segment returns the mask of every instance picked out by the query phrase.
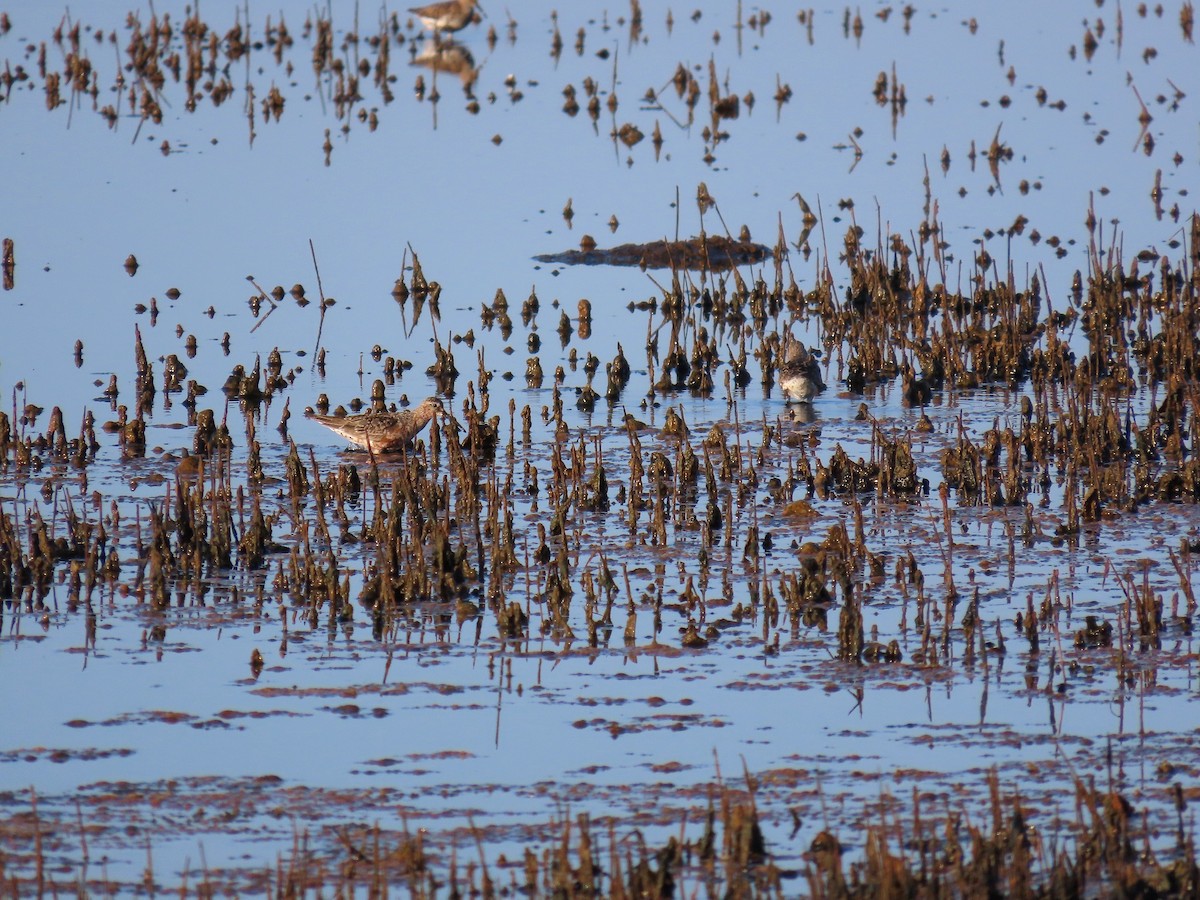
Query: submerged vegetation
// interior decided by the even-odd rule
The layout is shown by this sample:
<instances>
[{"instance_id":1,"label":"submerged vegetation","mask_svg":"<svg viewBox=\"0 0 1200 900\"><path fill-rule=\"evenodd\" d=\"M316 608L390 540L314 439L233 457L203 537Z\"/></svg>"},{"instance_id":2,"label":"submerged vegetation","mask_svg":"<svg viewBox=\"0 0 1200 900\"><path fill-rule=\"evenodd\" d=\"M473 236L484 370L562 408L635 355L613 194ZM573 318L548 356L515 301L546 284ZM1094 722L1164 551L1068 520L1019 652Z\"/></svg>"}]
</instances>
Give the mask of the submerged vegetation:
<instances>
[{"instance_id":1,"label":"submerged vegetation","mask_svg":"<svg viewBox=\"0 0 1200 900\"><path fill-rule=\"evenodd\" d=\"M1064 898L1087 896L1194 896L1200 885L1193 838L1180 823L1170 860L1146 850L1149 835L1137 825L1135 812L1124 796L1075 782L1073 796L1075 815L1059 835L1039 827L1019 794L1004 796L993 773L986 781L990 795L977 820L957 812L945 816L925 809L920 793L914 790L911 810L889 796L859 836L862 851L850 859L836 832L818 830L793 867L778 865L763 837L753 787L740 789L717 783L691 832L653 843L638 831L597 823L585 813L559 816L537 828L520 858L487 858L488 830L471 826L437 841L421 828L390 833L377 825L338 829L327 844L315 842L307 831L295 833L291 850L265 866L232 871L199 868L186 873L177 891L181 896L235 894L300 897L361 891L381 895L403 890L410 897L475 896L486 898L521 896L652 898L680 896L857 898L866 896ZM13 895L111 892L120 890L165 891L149 851L141 881L125 885L89 874L86 862L87 820L77 823L85 862L78 872L59 878L47 859L73 840L55 833L59 826L39 818L35 802L29 812L15 817L5 829L8 842L17 836L34 847L29 859L0 856L0 872ZM14 863L37 874L18 881Z\"/></svg>"},{"instance_id":2,"label":"submerged vegetation","mask_svg":"<svg viewBox=\"0 0 1200 900\"><path fill-rule=\"evenodd\" d=\"M363 625L385 646L401 643L417 617L468 622L499 657L549 642L562 653L706 653L739 636L763 654L785 654L814 638L827 648L835 679L859 679L843 667L900 667L917 681L948 669L998 666L1019 640L1029 687L1062 694L1078 666L1105 667L1136 693L1147 665L1171 665L1163 642L1187 640L1193 628L1192 540L1184 536L1164 546L1179 579L1174 594L1114 567L1125 602L1090 614L1076 632L1054 576L1009 619L984 599L975 572L1036 567L1046 548L1104 542L1106 530L1156 509L1200 500L1193 455L1200 219L1180 259L1124 262L1115 245L1055 305L1042 285L992 280L982 258L969 295L930 281L931 258L899 241L865 250L854 226L843 243L844 287L826 274L807 292L795 286L778 246L773 278L677 270L643 309L649 326L644 358L607 361L603 394L592 386L602 363L589 353L576 390L561 367L541 386L542 406L491 408L492 373L479 352L473 379L457 371L464 342L436 345L429 375L453 402L407 450L353 455L326 466L291 439L277 465L265 461L257 430L290 387L277 359L238 365L223 389L238 416L218 418L177 359L156 373L137 335L131 411L110 397L119 417L99 428L89 411L76 435L69 436L61 409L0 416L0 468L23 495L0 510L0 587L7 618L46 616L55 585L65 586L67 611L95 621L95 605L136 603L148 616L207 602L279 616L332 635ZM1048 829L1017 795L1003 801L993 774L991 827L970 826L955 813L934 829L943 848L920 850L930 815L917 798L909 824L890 818L869 830L845 863L835 833L816 838L803 872L812 893L843 897L885 882L907 896L941 890L1075 896L1098 884L1195 885L1195 854L1181 817L1175 851L1147 869L1138 829L1164 829L1168 808L1141 824L1119 794L1077 784L1079 821L1064 831L1075 844L1051 850L1028 829ZM721 794L722 852L712 836L630 848L619 825L564 822L561 848L528 854L511 887L559 892L664 895L686 874L735 893L778 892L792 862L775 862L756 827L753 801ZM799 327L819 333L828 377L844 394L868 396L895 379L903 403L925 408L910 430L879 419L863 404L864 456L825 443L819 423L739 420L737 394L750 384L772 391L782 334ZM421 839L375 833L342 864L303 852L261 886L323 890L341 883L407 881L415 891L498 889L485 853L466 870L425 861ZM145 415L184 389L193 449L158 477L162 497L129 511L87 488L91 468L146 455ZM959 562L959 521L973 509L1000 511L1008 558ZM635 364L667 415L656 429L625 413L606 426L573 425L578 410L624 410ZM1009 415L974 437L952 408L994 388L1020 398ZM874 539L879 515L921 509L936 550ZM395 297L416 318L435 315L438 290L415 258ZM731 418L694 431L671 400L682 392L723 400ZM877 603L902 607L894 633L867 632L863 610ZM514 328L501 290L481 318L482 328ZM1087 340L1078 358L1063 335L1074 328ZM563 318L562 344L587 321ZM531 294L521 314L531 322L541 303ZM265 665L257 649L248 664L256 678ZM42 502L25 492L39 478ZM386 384L371 391L382 409Z\"/></svg>"},{"instance_id":3,"label":"submerged vegetation","mask_svg":"<svg viewBox=\"0 0 1200 900\"><path fill-rule=\"evenodd\" d=\"M364 760L347 728L338 760L376 777L373 788L326 788L220 769L188 779L99 780L62 792L7 781L0 791L0 892L326 895L407 890L412 896L992 896L1193 895L1200 891L1192 814L1200 758L1187 733L1147 730L1146 708L1194 693L1194 573L1199 546L1200 216L1154 202L1178 227L1165 249L1133 246L1089 206L1077 272L1022 266L1014 238L1042 241L1025 217L957 252L926 174L922 216L906 228L861 220L852 200L830 215L797 194L803 231L755 243L747 226L734 233L706 181L676 208L675 238L598 249L594 237L539 262L640 266L648 293L630 301L552 299L544 283L452 307L453 277L406 251L375 320L388 323L339 356L324 329L338 313L312 253L317 288L252 285L237 342L162 335L156 298L138 308L123 369L95 381L101 395L80 414L22 377L0 425L0 663L61 627L83 626L72 654L97 659L107 628L136 629L141 650L162 657L188 630L236 634L237 665L211 663L247 700L281 706L192 714L163 708L69 720L68 728L164 724L203 732L271 726L313 712L284 705L301 697L346 724L390 715L387 703L412 691L448 699L467 691L455 674L420 673L464 652L489 699L438 700L447 718L494 706L498 747L502 705L536 692L579 732L640 744L651 783L599 784L603 764L562 753L570 780L525 765L505 783L491 757L431 788L419 753ZM268 53L291 73L295 38L282 18L253 37L246 21L220 34L193 11L182 21L130 14L123 37L66 19L48 42L27 44L49 110L84 99L115 129L125 108L142 126L162 124L169 89L183 87L186 113L244 91L251 138L290 103L279 88L256 89L247 60ZM438 76L455 75L471 116L485 103L473 57L447 37L420 39L401 14L380 14L377 33L336 33L329 18L312 11L300 31L342 132L381 118L362 98L370 83L386 111L396 89L392 50L410 50L416 102L438 104ZM672 733L715 747L707 732L744 725L685 694L705 681L730 694L779 697L750 739L771 745L770 765L746 765L737 784L721 776L688 786L671 779L690 767ZM950 692L956 683L980 688L973 728L869 723L830 750L805 730L821 695L844 698L860 720L870 698ZM679 68L641 107L698 129L706 166L754 101L711 64ZM611 85L564 89L566 117L612 118L612 144L631 153L645 133L633 120L618 124L616 58ZM0 750L0 766L132 756L133 750L36 747L14 736ZM794 341L824 393L790 406L778 380ZM962 751L972 766L944 773L889 755L888 744ZM313 356L265 339L268 318L301 320L317 334ZM1044 733L988 714L998 695L1047 711ZM1092 702L1113 712L1101 740L1066 727L1067 713ZM595 667L596 681L550 692L542 665ZM895 126L908 101L893 71L874 85ZM156 847L196 839L200 860L156 866ZM319 684L283 667L320 668L309 640L346 672ZM335 395L333 368L356 356L360 397ZM34 73L20 64L0 76L0 101L14 103ZM118 46L116 81L103 83L86 47ZM238 837L237 857L208 866L203 838ZM995 181L1013 153L997 133L983 155ZM21 284L20 246L4 243L5 290ZM635 46L644 24L637 0L619 22ZM106 859L134 844L146 857L110 873ZM736 32L766 34L770 13L741 19ZM555 13L549 44L556 64L566 45ZM403 358L379 341L404 325ZM862 15L845 11L844 35L862 37ZM618 682L657 678L649 697ZM777 80L776 108L791 102L791 88ZM617 713L634 696L651 714ZM234 87L237 62L247 62L247 85ZM504 79L514 105L522 82Z\"/></svg>"}]
</instances>

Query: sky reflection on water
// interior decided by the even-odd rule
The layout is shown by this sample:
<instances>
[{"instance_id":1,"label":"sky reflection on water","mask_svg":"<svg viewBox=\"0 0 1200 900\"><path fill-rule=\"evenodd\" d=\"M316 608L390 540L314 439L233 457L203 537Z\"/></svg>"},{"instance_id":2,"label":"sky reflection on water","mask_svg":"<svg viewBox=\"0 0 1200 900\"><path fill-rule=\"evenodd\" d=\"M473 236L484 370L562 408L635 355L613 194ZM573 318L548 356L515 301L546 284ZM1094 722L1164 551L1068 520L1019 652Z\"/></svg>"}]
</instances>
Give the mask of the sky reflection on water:
<instances>
[{"instance_id":1,"label":"sky reflection on water","mask_svg":"<svg viewBox=\"0 0 1200 900\"><path fill-rule=\"evenodd\" d=\"M154 361L196 337L199 351L185 361L220 418L224 377L277 347L293 372L291 437L328 469L347 461L340 441L298 415L322 391L335 405L365 394L382 369L371 348L414 363L387 396L426 397L433 338L428 314L414 327L389 294L413 253L443 287L440 338L475 330L476 348L455 345L463 392L481 352L494 373L492 411L548 404L550 390L525 387L528 330L518 324L510 341L481 328L477 311L502 288L514 313L536 291L543 366L568 368L564 394L585 383L569 352L611 359L621 341L636 371L621 406L573 416L618 456L629 447L619 421L624 408L659 426L664 410L638 408L649 387L642 348L657 319L628 305L657 296L666 274L618 268L541 266L532 256L574 248L585 233L604 245L697 233L696 185L706 183L734 235L743 223L764 244L801 232L798 192L825 215L806 259L794 249L788 263L806 288L827 249L833 268L847 227L910 236L925 217L925 175L953 256L945 280L966 291L978 240L1021 286L1037 270L1056 308L1087 259L1089 203L1102 223L1102 246L1119 234L1127 252L1182 238L1180 224L1156 213L1149 193L1160 169L1164 208L1190 212L1195 168L1195 47L1181 41L1177 19L1126 10L1119 54L1111 21L1092 62L1082 59L1083 22L1116 15L1091 3L917 10L906 35L898 8L886 20L867 9L862 40L842 35L842 9L818 10L811 45L793 10L777 9L763 33L733 32L726 3L695 3L699 18L647 2L641 42L629 44L624 8L559 9L564 55L549 56L553 3L528 2L510 43L500 13L459 37L480 65L474 115L454 78L442 78L438 108L415 97L407 44L393 53L392 104L364 77L362 109L378 111L379 129L331 116L328 82L314 83L297 14L291 76L264 50L229 68L235 96L188 114L175 84L161 126L124 114L113 130L83 102L47 113L39 87L16 86L0 109L7 152L2 230L16 245L17 287L1 296L0 389L16 405L62 406L70 432L86 408L112 416L100 392L113 372L129 390L135 322ZM440 606L420 610L407 647L380 646L362 612L349 633L299 621L272 601L259 610L217 585L209 603L153 615L124 597L104 596L90 648L84 613L56 589L46 618L6 608L0 662L8 717L0 789L15 804L31 785L53 807L93 782L278 775L289 785L354 789L389 780L432 809L439 785L479 785L469 802L495 818L544 816L546 804L528 785L546 781L561 787L705 783L719 760L728 778L803 761L831 791L877 796L880 786L858 775L926 769L951 782L997 763L1008 773L1074 752L1092 775L1112 734L1177 737L1194 691L1190 643L1169 648L1147 699L1105 670L1057 699L1042 661L1028 686L1024 648L1011 624L1031 592L1039 603L1054 568L1080 609L1115 609L1122 597L1103 561L1125 573L1144 554L1159 590L1177 589L1162 542L1196 530L1192 509L1167 507L1143 524L1116 526L1120 546L1038 547L1008 580L1002 559L1022 513L962 509L956 579L979 567L988 633L1001 623L1011 652L990 666L859 670L829 661L829 634L800 632L768 656L757 617L729 630L709 652L678 652L679 615L666 618L658 653L644 612L636 654L623 647L619 628L600 651L534 640L523 654ZM721 89L742 97L741 112L706 164L703 111L688 130L641 98L685 64L707 88L710 59ZM909 507L866 501L870 542L896 554L913 551L932 580L939 570L936 436L918 463L934 481L933 500ZM89 483L131 511L168 496L158 459L123 464L109 441ZM246 305L254 287L301 283L318 300L310 239L331 307L320 330L328 371L313 370L320 304L300 308L288 297L259 328ZM976 435L1014 412L1015 394L984 389L930 408L945 440L960 412ZM853 419L861 400L832 389L816 405L824 455L839 441L856 457L871 441ZM12 3L0 57L32 68L25 44L47 40L61 13L36 3ZM653 579L659 566L669 603L682 592L677 559L600 530L605 549ZM595 78L606 101L616 65L617 113L564 115L562 86ZM713 398L674 397L697 437L732 416L721 388ZM257 120L251 147L241 91L248 77L260 102L274 82L288 99L280 122ZM149 442L160 453L192 444L178 402L153 414ZM738 416L752 435L784 412L756 383L736 394ZM276 398L258 425L266 469L278 478L288 448L275 433L284 400ZM583 296L593 301L593 337L561 346L554 328ZM864 398L888 427L911 429L917 416L886 386ZM897 124L870 94L877 72L894 70L908 98ZM896 636L904 604L885 584L865 623ZM92 4L83 20L126 39L127 4ZM30 505L45 476L9 476L0 481L0 503ZM793 565L790 524L775 518L767 526L780 537L767 568ZM64 765L34 748L133 751ZM748 581L738 550L725 562L735 604L749 601ZM206 2L203 15L223 34L244 5ZM1142 151L1135 86L1151 111L1155 150ZM551 437L536 416L531 458L544 467ZM648 137L629 149L608 134L629 121ZM994 178L984 157L994 138L1012 151ZM106 41L89 49L110 84L114 53ZM356 594L368 552L345 551ZM851 510L823 505L817 535ZM239 850L206 836L210 864ZM353 7L334 3L334 24L342 37ZM246 664L254 647L267 658L257 681ZM373 32L376 12L360 5L363 36ZM664 104L676 118L687 110L669 89ZM1001 235L1022 214L1030 220L1018 237ZM649 139L657 122L665 139L659 159ZM775 108L777 84L791 85L792 99ZM133 308L156 299L157 324ZM260 29L268 9L250 7L251 28ZM141 265L133 279L121 267L130 252ZM174 851L177 866L195 848L184 839ZM582 56L571 47L580 26L588 31ZM83 366L71 364L76 339L83 341ZM195 717L165 723L155 710ZM907 659L920 637L904 633Z\"/></svg>"}]
</instances>

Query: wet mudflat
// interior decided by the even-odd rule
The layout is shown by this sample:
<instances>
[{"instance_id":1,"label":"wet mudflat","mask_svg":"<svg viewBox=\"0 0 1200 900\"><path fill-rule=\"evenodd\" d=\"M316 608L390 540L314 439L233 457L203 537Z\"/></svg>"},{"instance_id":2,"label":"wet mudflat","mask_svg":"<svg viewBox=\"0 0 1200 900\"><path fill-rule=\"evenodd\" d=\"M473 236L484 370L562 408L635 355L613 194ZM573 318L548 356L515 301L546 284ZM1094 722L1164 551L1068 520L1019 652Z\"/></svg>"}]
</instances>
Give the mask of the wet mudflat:
<instances>
[{"instance_id":1,"label":"wet mudflat","mask_svg":"<svg viewBox=\"0 0 1200 900\"><path fill-rule=\"evenodd\" d=\"M199 15L117 3L81 12L10 3L0 19L0 108L6 153L0 389L0 675L7 686L0 742L0 880L9 892L514 891L651 895L849 893L867 883L915 894L935 881L963 892L1194 890L1195 725L1196 357L1200 222L1194 214L1196 61L1191 4L1118 6L824 9L633 4L487 6L460 30L434 37L407 11L338 3L302 14L209 3ZM787 402L779 374L816 377L812 402ZM441 410L410 418L428 396Z\"/></svg>"}]
</instances>

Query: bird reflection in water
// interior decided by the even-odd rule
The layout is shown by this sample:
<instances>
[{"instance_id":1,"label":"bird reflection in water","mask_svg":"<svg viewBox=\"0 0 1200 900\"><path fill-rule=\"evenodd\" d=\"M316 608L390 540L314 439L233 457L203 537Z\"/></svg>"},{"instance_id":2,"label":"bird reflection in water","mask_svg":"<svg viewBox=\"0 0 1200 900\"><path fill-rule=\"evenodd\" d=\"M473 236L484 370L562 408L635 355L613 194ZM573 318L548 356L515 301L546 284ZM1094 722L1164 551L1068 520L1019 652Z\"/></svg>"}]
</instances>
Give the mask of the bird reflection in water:
<instances>
[{"instance_id":1,"label":"bird reflection in water","mask_svg":"<svg viewBox=\"0 0 1200 900\"><path fill-rule=\"evenodd\" d=\"M420 51L412 60L412 65L425 67L436 73L452 75L458 78L465 93L470 94L478 73L473 56L464 46L449 39L424 43Z\"/></svg>"}]
</instances>

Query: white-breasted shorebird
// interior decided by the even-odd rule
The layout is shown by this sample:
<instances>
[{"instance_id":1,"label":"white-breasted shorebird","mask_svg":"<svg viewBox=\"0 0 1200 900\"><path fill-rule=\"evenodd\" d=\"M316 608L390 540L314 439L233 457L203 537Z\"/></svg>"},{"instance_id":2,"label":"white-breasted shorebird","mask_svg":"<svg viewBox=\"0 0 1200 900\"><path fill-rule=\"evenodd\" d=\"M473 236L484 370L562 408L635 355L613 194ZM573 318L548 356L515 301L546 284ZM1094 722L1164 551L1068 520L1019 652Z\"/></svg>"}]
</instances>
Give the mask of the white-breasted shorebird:
<instances>
[{"instance_id":1,"label":"white-breasted shorebird","mask_svg":"<svg viewBox=\"0 0 1200 900\"><path fill-rule=\"evenodd\" d=\"M475 18L477 0L440 0L430 4L409 9L410 13L420 19L426 29L433 32L437 35L455 32L462 29Z\"/></svg>"},{"instance_id":2,"label":"white-breasted shorebird","mask_svg":"<svg viewBox=\"0 0 1200 900\"><path fill-rule=\"evenodd\" d=\"M394 412L372 410L353 416L329 416L306 411L307 417L330 429L350 442L371 452L383 452L402 449L438 414L444 410L441 400L435 397L429 397L413 408Z\"/></svg>"},{"instance_id":3,"label":"white-breasted shorebird","mask_svg":"<svg viewBox=\"0 0 1200 900\"><path fill-rule=\"evenodd\" d=\"M778 371L778 383L787 400L807 404L811 403L816 396L827 388L821 376L819 364L815 356L799 341L789 337L786 341L786 355Z\"/></svg>"}]
</instances>

